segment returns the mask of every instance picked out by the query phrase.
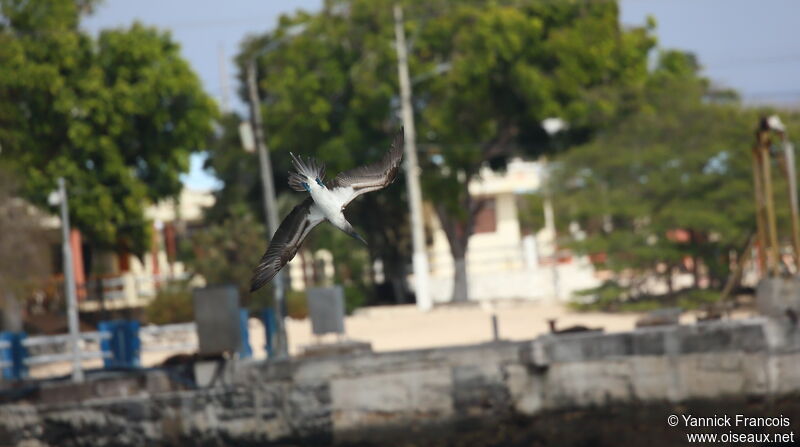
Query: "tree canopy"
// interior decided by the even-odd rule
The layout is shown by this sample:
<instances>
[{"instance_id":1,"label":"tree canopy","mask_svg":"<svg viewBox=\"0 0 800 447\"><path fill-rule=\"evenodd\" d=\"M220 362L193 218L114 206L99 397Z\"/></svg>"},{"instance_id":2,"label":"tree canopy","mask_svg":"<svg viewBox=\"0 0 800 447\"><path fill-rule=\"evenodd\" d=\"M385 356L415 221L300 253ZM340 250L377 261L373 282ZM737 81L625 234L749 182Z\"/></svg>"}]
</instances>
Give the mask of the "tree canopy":
<instances>
[{"instance_id":1,"label":"tree canopy","mask_svg":"<svg viewBox=\"0 0 800 447\"><path fill-rule=\"evenodd\" d=\"M513 154L534 158L575 142L585 141L598 129L623 116L635 101L648 76L646 56L655 43L648 28L621 29L616 2L575 2L547 3L532 1L507 6L499 2L450 4L448 12L423 23L409 22L416 39L417 73L428 73L444 62L450 68L438 75L428 77L414 90L424 107L420 107L420 140L428 152L440 155L436 162L429 162L423 178L426 195L434 204L456 263L454 299L467 299L466 272L464 264L469 238L473 232L474 219L484 201L469 194L468 184L477 179L480 166L502 167L506 159ZM550 137L542 126L543 119L557 117L569 123L566 131L556 139Z\"/></svg>"},{"instance_id":2,"label":"tree canopy","mask_svg":"<svg viewBox=\"0 0 800 447\"><path fill-rule=\"evenodd\" d=\"M692 259L690 273L694 273L694 288L700 287L703 277L709 281L702 287L721 288L729 272L729 264L740 255L755 227L750 147L754 144L754 133L761 111L743 108L735 101L736 93L716 89L698 74L699 66L691 55L673 51L661 53L657 66L644 89L644 100L635 114L603 131L590 143L574 148L559 158L551 183L561 222L577 222L583 230L568 244L582 253L597 255L598 266L616 273L614 279L620 287L615 301L653 296L652 278L662 276L669 292L675 292L672 282L673 273L687 270L686 259ZM786 203L786 186L776 163L775 185L776 203ZM787 213L784 206L779 220L785 225Z\"/></svg>"},{"instance_id":3,"label":"tree canopy","mask_svg":"<svg viewBox=\"0 0 800 447\"><path fill-rule=\"evenodd\" d=\"M95 246L122 247L140 254L149 247L149 226L142 211L149 203L178 194L181 188L179 174L188 170L189 155L203 145L210 131L216 112L215 104L203 91L197 77L168 33L136 24L127 29L105 30L95 39L79 29L80 16L95 5L95 1L57 0L46 2L26 2L0 0L0 142L3 148L2 157L9 157L24 181L23 192L28 199L43 206L58 177L65 177L70 191L70 212L72 221Z\"/></svg>"}]
</instances>

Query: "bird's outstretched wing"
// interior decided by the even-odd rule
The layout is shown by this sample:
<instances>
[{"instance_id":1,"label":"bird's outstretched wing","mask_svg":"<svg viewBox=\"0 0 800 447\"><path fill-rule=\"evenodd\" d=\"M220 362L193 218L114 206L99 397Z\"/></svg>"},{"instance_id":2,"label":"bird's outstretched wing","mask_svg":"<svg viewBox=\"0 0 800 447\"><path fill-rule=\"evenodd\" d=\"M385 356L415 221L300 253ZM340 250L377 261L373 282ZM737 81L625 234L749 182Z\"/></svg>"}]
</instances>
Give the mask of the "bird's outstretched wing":
<instances>
[{"instance_id":1,"label":"bird's outstretched wing","mask_svg":"<svg viewBox=\"0 0 800 447\"><path fill-rule=\"evenodd\" d=\"M392 145L380 161L339 173L335 178L332 185L333 191L341 195L344 207L354 199L362 194L384 188L393 182L399 170L403 155L404 134L402 127L395 135Z\"/></svg>"},{"instance_id":2,"label":"bird's outstretched wing","mask_svg":"<svg viewBox=\"0 0 800 447\"><path fill-rule=\"evenodd\" d=\"M324 220L324 216L310 196L294 208L282 222L272 238L266 251L255 270L251 283L251 292L263 287L269 281L294 257L305 238L314 227Z\"/></svg>"}]
</instances>

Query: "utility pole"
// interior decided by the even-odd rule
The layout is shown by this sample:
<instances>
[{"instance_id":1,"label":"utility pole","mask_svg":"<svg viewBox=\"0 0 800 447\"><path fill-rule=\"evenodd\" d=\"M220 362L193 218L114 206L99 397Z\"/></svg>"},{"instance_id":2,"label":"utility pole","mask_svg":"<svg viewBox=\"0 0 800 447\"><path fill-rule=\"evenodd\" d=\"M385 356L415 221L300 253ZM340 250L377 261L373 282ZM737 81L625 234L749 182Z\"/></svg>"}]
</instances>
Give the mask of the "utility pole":
<instances>
[{"instance_id":1,"label":"utility pole","mask_svg":"<svg viewBox=\"0 0 800 447\"><path fill-rule=\"evenodd\" d=\"M72 249L70 239L70 228L67 193L63 176L58 179L58 200L60 203L62 234L63 262L63 269L65 281L65 290L67 298L67 310L70 346L71 346L73 367L72 372L72 380L75 382L83 382L84 378L81 361L81 356L79 343L80 335L80 331L78 317L75 280L73 270L73 262Z\"/></svg>"},{"instance_id":2,"label":"utility pole","mask_svg":"<svg viewBox=\"0 0 800 447\"><path fill-rule=\"evenodd\" d=\"M255 140L259 158L259 165L263 189L264 208L267 222L268 236L270 240L277 230L279 223L271 162L264 136L262 118L260 108L260 102L256 82L256 69L255 60L251 60L247 68L247 81L249 96L249 103ZM283 272L279 272L273 279L274 293L274 306L276 317L276 342L275 351L279 359L288 356L288 341L285 326L284 316L285 286Z\"/></svg>"},{"instance_id":3,"label":"utility pole","mask_svg":"<svg viewBox=\"0 0 800 447\"><path fill-rule=\"evenodd\" d=\"M429 289L429 272L422 213L422 199L419 181L419 170L415 140L415 128L413 112L411 101L412 96L407 57L407 50L404 29L403 13L399 4L394 4L395 44L398 62L398 70L400 85L406 160L404 164L410 207L413 248L413 266L415 281L416 300L418 309L425 311L432 309L432 302Z\"/></svg>"},{"instance_id":4,"label":"utility pole","mask_svg":"<svg viewBox=\"0 0 800 447\"><path fill-rule=\"evenodd\" d=\"M221 92L221 96L220 107L223 113L228 113L230 110L230 95L229 82L227 74L224 46L220 43L218 52L219 60L218 59L219 67L220 84Z\"/></svg>"}]
</instances>

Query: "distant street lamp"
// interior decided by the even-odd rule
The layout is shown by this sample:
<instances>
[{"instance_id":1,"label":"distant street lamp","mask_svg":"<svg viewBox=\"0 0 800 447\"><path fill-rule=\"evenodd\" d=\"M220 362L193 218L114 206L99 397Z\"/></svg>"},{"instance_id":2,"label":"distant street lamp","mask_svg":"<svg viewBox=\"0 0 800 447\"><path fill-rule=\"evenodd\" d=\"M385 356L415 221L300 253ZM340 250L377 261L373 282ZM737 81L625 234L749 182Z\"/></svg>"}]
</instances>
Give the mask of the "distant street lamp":
<instances>
[{"instance_id":1,"label":"distant street lamp","mask_svg":"<svg viewBox=\"0 0 800 447\"><path fill-rule=\"evenodd\" d=\"M568 128L567 122L560 118L557 117L545 118L541 123L542 127L546 132L551 137L560 132Z\"/></svg>"},{"instance_id":2,"label":"distant street lamp","mask_svg":"<svg viewBox=\"0 0 800 447\"><path fill-rule=\"evenodd\" d=\"M63 270L65 281L65 290L67 298L67 310L69 333L69 342L71 346L73 367L72 372L72 381L81 383L84 379L80 356L81 356L79 344L80 332L78 317L75 280L73 270L73 258L70 240L70 227L67 192L64 179L60 177L58 181L58 190L53 192L49 195L48 200L51 206L60 205L62 230Z\"/></svg>"},{"instance_id":3,"label":"distant street lamp","mask_svg":"<svg viewBox=\"0 0 800 447\"><path fill-rule=\"evenodd\" d=\"M242 146L245 152L252 153L256 152L256 146L255 139L251 123L248 121L242 121L239 126L239 133Z\"/></svg>"}]
</instances>

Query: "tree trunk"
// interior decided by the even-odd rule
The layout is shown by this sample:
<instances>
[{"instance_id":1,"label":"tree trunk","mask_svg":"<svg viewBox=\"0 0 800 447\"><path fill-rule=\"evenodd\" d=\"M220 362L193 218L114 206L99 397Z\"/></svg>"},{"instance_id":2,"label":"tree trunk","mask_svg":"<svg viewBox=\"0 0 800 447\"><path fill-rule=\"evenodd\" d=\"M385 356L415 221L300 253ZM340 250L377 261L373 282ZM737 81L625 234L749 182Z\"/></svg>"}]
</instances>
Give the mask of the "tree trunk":
<instances>
[{"instance_id":1,"label":"tree trunk","mask_svg":"<svg viewBox=\"0 0 800 447\"><path fill-rule=\"evenodd\" d=\"M699 266L700 258L695 252L691 257L692 261L692 268L691 270L693 278L693 285L695 289L700 289L700 270ZM691 246L697 247L699 243L698 236L695 230L689 230L689 238Z\"/></svg>"},{"instance_id":2,"label":"tree trunk","mask_svg":"<svg viewBox=\"0 0 800 447\"><path fill-rule=\"evenodd\" d=\"M389 265L384 261L384 275L391 283L394 295L395 301L398 304L403 304L408 302L408 293L409 295L406 279L408 273L404 263L398 263L389 271L385 268Z\"/></svg>"},{"instance_id":3,"label":"tree trunk","mask_svg":"<svg viewBox=\"0 0 800 447\"><path fill-rule=\"evenodd\" d=\"M699 260L700 262L699 256L694 255L692 258L693 262L692 268L693 282L694 288L699 289L700 287L700 277Z\"/></svg>"},{"instance_id":4,"label":"tree trunk","mask_svg":"<svg viewBox=\"0 0 800 447\"><path fill-rule=\"evenodd\" d=\"M668 293L671 297L673 295L675 291L673 275L673 267L672 265L668 265L666 272L666 280L668 289Z\"/></svg>"},{"instance_id":5,"label":"tree trunk","mask_svg":"<svg viewBox=\"0 0 800 447\"><path fill-rule=\"evenodd\" d=\"M466 260L463 256L459 258L454 258L454 268L453 291L453 295L452 302L467 302L469 299L469 293L467 273Z\"/></svg>"},{"instance_id":6,"label":"tree trunk","mask_svg":"<svg viewBox=\"0 0 800 447\"><path fill-rule=\"evenodd\" d=\"M437 206L437 213L449 243L454 265L453 288L452 302L465 302L469 300L469 293L466 263L466 257L468 246L469 237L472 233L472 229L474 213L468 213L467 222L461 222L447 215L443 208ZM466 208L470 209L471 201L467 199L467 204Z\"/></svg>"}]
</instances>

